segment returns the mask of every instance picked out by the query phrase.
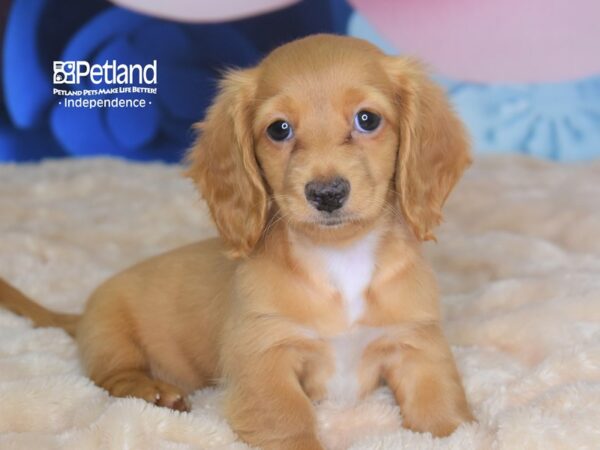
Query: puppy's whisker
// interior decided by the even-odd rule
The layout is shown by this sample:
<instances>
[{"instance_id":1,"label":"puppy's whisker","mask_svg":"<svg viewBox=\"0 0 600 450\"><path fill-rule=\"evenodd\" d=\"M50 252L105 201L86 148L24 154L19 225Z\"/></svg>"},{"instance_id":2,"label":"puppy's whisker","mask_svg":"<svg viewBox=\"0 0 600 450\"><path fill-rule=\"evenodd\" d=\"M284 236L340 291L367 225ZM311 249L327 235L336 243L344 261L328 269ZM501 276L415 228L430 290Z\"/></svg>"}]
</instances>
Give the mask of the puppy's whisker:
<instances>
[{"instance_id":1,"label":"puppy's whisker","mask_svg":"<svg viewBox=\"0 0 600 450\"><path fill-rule=\"evenodd\" d=\"M265 227L263 234L266 237L274 226L288 216L284 212L278 211L269 221Z\"/></svg>"},{"instance_id":2,"label":"puppy's whisker","mask_svg":"<svg viewBox=\"0 0 600 450\"><path fill-rule=\"evenodd\" d=\"M401 211L401 210L393 205L386 202L383 206L384 210L390 212L393 216L395 218L402 221L404 220L404 217Z\"/></svg>"}]
</instances>

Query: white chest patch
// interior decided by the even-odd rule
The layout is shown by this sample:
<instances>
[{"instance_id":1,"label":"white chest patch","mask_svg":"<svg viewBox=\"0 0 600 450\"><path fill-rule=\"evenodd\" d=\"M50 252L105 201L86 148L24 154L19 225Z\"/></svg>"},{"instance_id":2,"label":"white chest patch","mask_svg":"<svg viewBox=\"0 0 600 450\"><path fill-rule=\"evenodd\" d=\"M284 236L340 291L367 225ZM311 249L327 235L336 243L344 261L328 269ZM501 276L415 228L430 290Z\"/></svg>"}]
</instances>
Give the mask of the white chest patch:
<instances>
[{"instance_id":1,"label":"white chest patch","mask_svg":"<svg viewBox=\"0 0 600 450\"><path fill-rule=\"evenodd\" d=\"M316 252L323 264L332 286L338 290L342 296L344 303L347 317L350 323L355 322L362 314L364 310L364 293L370 282L375 268L375 255L379 238L379 233L371 232L360 240L344 248L326 247L317 247Z\"/></svg>"},{"instance_id":2,"label":"white chest patch","mask_svg":"<svg viewBox=\"0 0 600 450\"><path fill-rule=\"evenodd\" d=\"M323 338L329 344L334 365L334 372L326 382L327 398L345 402L353 402L357 400L361 392L359 376L360 363L367 346L383 334L383 329L361 326L355 323L365 312L365 300L364 295L370 283L375 270L377 248L381 234L378 230L374 230L357 241L345 247L311 246L305 249L308 257L318 261L319 276L323 276L329 283L331 287L340 293L344 307L344 311L348 324L348 330L336 336Z\"/></svg>"},{"instance_id":3,"label":"white chest patch","mask_svg":"<svg viewBox=\"0 0 600 450\"><path fill-rule=\"evenodd\" d=\"M372 342L380 337L384 334L384 329L380 328L364 327L356 327L351 330L338 336L328 339L333 354L335 371L328 380L326 385L328 398L343 403L354 403L359 397L361 393L361 387L359 379L359 368L362 357L367 346Z\"/></svg>"}]
</instances>

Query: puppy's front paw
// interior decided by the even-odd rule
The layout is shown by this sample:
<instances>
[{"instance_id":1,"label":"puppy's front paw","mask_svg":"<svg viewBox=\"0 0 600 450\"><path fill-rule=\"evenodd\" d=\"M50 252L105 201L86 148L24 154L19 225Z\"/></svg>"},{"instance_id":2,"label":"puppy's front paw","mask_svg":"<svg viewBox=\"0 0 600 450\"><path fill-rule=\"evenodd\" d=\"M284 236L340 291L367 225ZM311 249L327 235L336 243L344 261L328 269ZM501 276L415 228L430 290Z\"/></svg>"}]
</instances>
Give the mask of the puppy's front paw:
<instances>
[{"instance_id":1,"label":"puppy's front paw","mask_svg":"<svg viewBox=\"0 0 600 450\"><path fill-rule=\"evenodd\" d=\"M429 432L437 437L446 437L453 433L460 424L475 421L467 405L458 404L450 407L441 403L428 402L415 405L403 412L403 426L411 430L419 432Z\"/></svg>"},{"instance_id":2,"label":"puppy's front paw","mask_svg":"<svg viewBox=\"0 0 600 450\"><path fill-rule=\"evenodd\" d=\"M316 436L312 435L305 435L307 436L296 437L287 439L279 442L273 446L273 450L324 450L324 448L321 444Z\"/></svg>"},{"instance_id":3,"label":"puppy's front paw","mask_svg":"<svg viewBox=\"0 0 600 450\"><path fill-rule=\"evenodd\" d=\"M176 387L159 381L155 381L156 384L153 403L159 406L164 407L183 412L189 412L191 408L185 395Z\"/></svg>"},{"instance_id":4,"label":"puppy's front paw","mask_svg":"<svg viewBox=\"0 0 600 450\"><path fill-rule=\"evenodd\" d=\"M124 373L119 376L114 376L102 385L114 396L121 397L134 397L143 399L150 403L175 410L180 411L190 411L190 406L183 391L171 384L150 378L144 374L140 373Z\"/></svg>"},{"instance_id":5,"label":"puppy's front paw","mask_svg":"<svg viewBox=\"0 0 600 450\"><path fill-rule=\"evenodd\" d=\"M430 417L425 419L417 420L411 418L405 417L403 421L403 426L408 429L419 432L428 432L437 437L446 437L453 433L460 424L471 421L473 419L462 419L454 417Z\"/></svg>"}]
</instances>

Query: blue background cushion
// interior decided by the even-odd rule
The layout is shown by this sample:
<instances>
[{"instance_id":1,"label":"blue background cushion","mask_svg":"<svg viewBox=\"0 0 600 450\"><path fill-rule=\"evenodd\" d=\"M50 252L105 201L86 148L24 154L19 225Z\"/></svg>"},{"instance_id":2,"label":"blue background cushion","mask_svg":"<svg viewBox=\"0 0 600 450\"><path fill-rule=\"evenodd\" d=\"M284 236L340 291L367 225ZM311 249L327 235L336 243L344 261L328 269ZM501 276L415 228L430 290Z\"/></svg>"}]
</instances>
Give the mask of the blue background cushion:
<instances>
[{"instance_id":1,"label":"blue background cushion","mask_svg":"<svg viewBox=\"0 0 600 450\"><path fill-rule=\"evenodd\" d=\"M220 71L230 66L245 67L253 65L266 53L280 44L308 34L323 32L343 33L350 14L350 7L341 0L307 0L285 9L252 18L219 24L184 24L155 18L132 12L99 0L41 0L37 1L15 0L10 7L3 40L2 91L2 107L0 111L0 161L25 161L60 156L112 155L139 160L179 161L192 140L191 125L202 117L213 96ZM144 96L153 103L144 108L65 108L52 93L52 61L85 60L95 64L116 59L119 63L146 64L155 59L159 62L157 94ZM71 89L93 87L73 85Z\"/></svg>"}]
</instances>

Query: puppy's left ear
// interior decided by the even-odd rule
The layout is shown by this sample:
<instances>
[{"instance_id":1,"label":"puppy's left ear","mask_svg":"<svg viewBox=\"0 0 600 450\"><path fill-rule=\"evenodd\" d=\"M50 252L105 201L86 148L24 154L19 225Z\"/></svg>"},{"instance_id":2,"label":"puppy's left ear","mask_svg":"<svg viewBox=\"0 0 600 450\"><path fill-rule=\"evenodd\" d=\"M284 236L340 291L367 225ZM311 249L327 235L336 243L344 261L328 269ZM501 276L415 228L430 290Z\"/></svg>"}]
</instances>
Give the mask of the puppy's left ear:
<instances>
[{"instance_id":1,"label":"puppy's left ear","mask_svg":"<svg viewBox=\"0 0 600 450\"><path fill-rule=\"evenodd\" d=\"M268 199L260 170L255 155L251 123L256 82L256 69L230 71L220 83L218 95L208 110L204 121L195 126L201 133L187 156L190 165L186 175L193 179L208 204L212 217L222 238L229 248L229 255L233 257L243 257L249 255L260 238L265 225L268 205Z\"/></svg>"},{"instance_id":2,"label":"puppy's left ear","mask_svg":"<svg viewBox=\"0 0 600 450\"><path fill-rule=\"evenodd\" d=\"M471 163L469 139L463 125L454 112L443 90L430 79L419 63L411 59L385 56L384 66L392 82L400 117L399 129L400 139L398 152L395 186L403 213L417 238L421 240L436 239L432 231L442 220L441 209L448 195L464 171Z\"/></svg>"}]
</instances>

